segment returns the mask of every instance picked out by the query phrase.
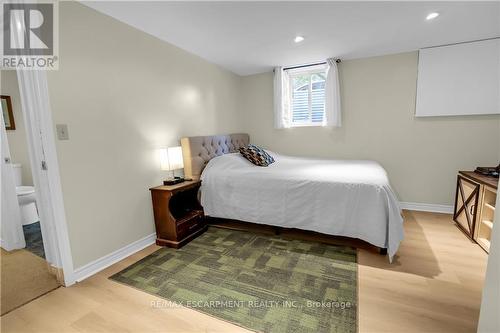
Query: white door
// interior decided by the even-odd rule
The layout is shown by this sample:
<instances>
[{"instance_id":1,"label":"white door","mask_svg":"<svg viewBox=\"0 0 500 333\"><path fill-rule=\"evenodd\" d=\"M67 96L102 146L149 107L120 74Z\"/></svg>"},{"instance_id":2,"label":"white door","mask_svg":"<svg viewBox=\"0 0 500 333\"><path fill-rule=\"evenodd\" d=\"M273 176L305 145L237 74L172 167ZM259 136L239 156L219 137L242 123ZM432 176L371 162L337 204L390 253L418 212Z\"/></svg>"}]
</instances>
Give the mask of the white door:
<instances>
[{"instance_id":1,"label":"white door","mask_svg":"<svg viewBox=\"0 0 500 333\"><path fill-rule=\"evenodd\" d=\"M1 171L0 184L1 189L0 224L0 246L7 251L24 248L26 245L22 225L19 206L18 204L15 185L13 170L11 165L10 154L4 122L2 108L0 104L0 111L1 153L0 167Z\"/></svg>"}]
</instances>

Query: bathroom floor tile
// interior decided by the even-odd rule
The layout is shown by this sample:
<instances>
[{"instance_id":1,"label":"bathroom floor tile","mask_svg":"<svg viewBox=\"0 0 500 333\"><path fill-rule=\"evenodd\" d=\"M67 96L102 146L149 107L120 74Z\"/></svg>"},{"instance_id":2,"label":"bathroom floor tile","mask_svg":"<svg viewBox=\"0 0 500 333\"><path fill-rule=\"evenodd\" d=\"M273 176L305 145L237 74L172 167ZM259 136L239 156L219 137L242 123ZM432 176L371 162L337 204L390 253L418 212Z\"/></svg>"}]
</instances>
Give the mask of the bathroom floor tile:
<instances>
[{"instance_id":1,"label":"bathroom floor tile","mask_svg":"<svg viewBox=\"0 0 500 333\"><path fill-rule=\"evenodd\" d=\"M32 224L23 226L23 230L25 238L26 244L26 250L27 250L40 257L45 259L45 255L44 251L43 242L40 226L40 221Z\"/></svg>"}]
</instances>

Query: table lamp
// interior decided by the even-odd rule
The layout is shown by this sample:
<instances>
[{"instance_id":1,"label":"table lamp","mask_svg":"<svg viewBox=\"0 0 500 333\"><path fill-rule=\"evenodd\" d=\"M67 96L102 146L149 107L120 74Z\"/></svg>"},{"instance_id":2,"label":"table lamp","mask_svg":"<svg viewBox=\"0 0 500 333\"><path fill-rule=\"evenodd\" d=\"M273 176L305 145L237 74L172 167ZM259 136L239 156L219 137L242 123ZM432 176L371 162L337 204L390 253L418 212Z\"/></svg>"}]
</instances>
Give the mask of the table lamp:
<instances>
[{"instance_id":1,"label":"table lamp","mask_svg":"<svg viewBox=\"0 0 500 333\"><path fill-rule=\"evenodd\" d=\"M164 148L160 149L160 169L167 171L172 171L171 178L170 176L165 180L163 182L164 185L172 185L180 183L184 181L184 178L175 176L175 170L179 169L183 169L184 165L183 164L182 148L180 146L174 147Z\"/></svg>"}]
</instances>

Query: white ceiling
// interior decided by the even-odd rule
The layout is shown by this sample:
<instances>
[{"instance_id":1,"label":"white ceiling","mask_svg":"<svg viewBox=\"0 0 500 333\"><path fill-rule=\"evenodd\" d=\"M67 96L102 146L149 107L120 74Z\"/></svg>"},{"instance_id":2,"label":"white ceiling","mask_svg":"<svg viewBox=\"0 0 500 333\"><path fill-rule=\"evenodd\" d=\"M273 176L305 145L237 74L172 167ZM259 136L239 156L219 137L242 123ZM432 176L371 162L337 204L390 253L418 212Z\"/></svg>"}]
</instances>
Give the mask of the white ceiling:
<instances>
[{"instance_id":1,"label":"white ceiling","mask_svg":"<svg viewBox=\"0 0 500 333\"><path fill-rule=\"evenodd\" d=\"M268 71L274 66L297 64L320 61L332 56L348 59L416 50L420 48L500 36L500 2L301 2L186 2L104 1L100 2L83 2L88 6L241 75L246 75ZM436 20L425 21L426 15L434 10L441 14ZM304 35L305 41L299 44L292 42L296 35Z\"/></svg>"}]
</instances>

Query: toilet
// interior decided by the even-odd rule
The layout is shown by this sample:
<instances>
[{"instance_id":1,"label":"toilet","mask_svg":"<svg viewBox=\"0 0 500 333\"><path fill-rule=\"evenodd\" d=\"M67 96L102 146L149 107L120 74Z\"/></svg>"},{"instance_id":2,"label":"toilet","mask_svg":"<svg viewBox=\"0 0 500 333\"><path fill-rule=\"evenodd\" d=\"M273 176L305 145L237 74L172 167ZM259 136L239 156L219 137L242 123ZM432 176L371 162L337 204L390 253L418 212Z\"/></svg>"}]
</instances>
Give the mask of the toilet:
<instances>
[{"instance_id":1,"label":"toilet","mask_svg":"<svg viewBox=\"0 0 500 333\"><path fill-rule=\"evenodd\" d=\"M37 212L35 189L33 186L22 186L22 164L15 163L11 164L13 169L14 177L16 188L16 192L20 209L22 224L24 225L28 225L39 221L38 210Z\"/></svg>"}]
</instances>

